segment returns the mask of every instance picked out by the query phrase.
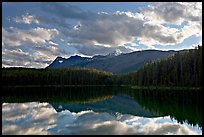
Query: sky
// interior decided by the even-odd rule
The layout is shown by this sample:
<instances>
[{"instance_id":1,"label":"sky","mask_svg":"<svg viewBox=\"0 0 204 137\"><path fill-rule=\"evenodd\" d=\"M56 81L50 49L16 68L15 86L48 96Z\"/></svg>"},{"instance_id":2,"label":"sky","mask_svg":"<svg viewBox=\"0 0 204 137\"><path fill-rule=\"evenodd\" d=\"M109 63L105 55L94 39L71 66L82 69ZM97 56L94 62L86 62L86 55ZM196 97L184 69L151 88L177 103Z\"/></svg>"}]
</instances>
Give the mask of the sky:
<instances>
[{"instance_id":1,"label":"sky","mask_svg":"<svg viewBox=\"0 0 204 137\"><path fill-rule=\"evenodd\" d=\"M91 57L95 55L106 55L115 51L118 50L124 53L149 49L164 50L178 50L195 48L198 44L202 44L202 2L159 2L76 2L13 2L2 2L2 67L16 67L39 68L45 68L58 56L66 58L76 55Z\"/></svg>"}]
</instances>

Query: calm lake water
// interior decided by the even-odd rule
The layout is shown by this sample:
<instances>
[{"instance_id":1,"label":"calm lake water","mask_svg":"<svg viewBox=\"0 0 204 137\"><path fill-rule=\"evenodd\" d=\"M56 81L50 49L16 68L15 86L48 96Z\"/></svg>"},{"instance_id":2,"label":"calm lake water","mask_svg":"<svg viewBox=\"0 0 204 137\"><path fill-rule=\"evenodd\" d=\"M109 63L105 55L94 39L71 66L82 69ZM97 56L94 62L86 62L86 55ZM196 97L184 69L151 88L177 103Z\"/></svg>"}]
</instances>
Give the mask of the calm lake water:
<instances>
[{"instance_id":1,"label":"calm lake water","mask_svg":"<svg viewBox=\"0 0 204 137\"><path fill-rule=\"evenodd\" d=\"M2 134L57 134L61 135L74 134L149 134L156 134L160 135L167 134L202 134L202 96L201 91L197 90L140 90L132 89L129 87L93 87L29 87L3 88L2 103Z\"/></svg>"}]
</instances>

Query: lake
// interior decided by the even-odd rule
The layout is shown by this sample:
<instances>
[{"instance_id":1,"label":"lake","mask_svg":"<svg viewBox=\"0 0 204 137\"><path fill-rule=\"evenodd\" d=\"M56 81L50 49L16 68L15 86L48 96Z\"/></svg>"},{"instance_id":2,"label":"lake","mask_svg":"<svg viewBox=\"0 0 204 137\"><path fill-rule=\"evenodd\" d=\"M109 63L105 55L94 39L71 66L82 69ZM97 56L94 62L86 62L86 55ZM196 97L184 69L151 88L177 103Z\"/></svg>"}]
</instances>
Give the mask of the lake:
<instances>
[{"instance_id":1,"label":"lake","mask_svg":"<svg viewBox=\"0 0 204 137\"><path fill-rule=\"evenodd\" d=\"M140 134L145 135L152 134L156 135L171 134L195 134L202 135L202 95L201 90L168 90L156 89L152 90L148 89L132 89L131 87L97 86L75 87L63 87L58 86L54 87L3 87L2 94L2 135L17 134L29 134L34 135L41 134L68 135L113 134L113 135L118 134L122 135L131 134Z\"/></svg>"}]
</instances>

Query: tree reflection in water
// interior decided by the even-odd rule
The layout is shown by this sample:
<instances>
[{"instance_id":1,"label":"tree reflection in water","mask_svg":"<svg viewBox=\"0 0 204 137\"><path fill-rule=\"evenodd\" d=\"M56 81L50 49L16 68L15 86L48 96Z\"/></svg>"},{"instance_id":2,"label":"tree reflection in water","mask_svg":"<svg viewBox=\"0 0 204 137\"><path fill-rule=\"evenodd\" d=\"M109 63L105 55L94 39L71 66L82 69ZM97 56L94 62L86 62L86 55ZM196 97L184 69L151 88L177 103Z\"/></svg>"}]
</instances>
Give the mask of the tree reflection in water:
<instances>
[{"instance_id":1,"label":"tree reflection in water","mask_svg":"<svg viewBox=\"0 0 204 137\"><path fill-rule=\"evenodd\" d=\"M111 109L117 111L121 113L139 114L133 111L138 109L138 105L132 105L136 102L146 110L141 112L147 117L158 116L169 116L176 119L181 124L185 122L193 126L197 125L202 128L202 110L201 91L199 90L139 90L123 87L88 86L84 87L27 87L3 88L2 102L7 102L14 103L40 101L38 102L47 102L52 103L56 110L57 110L56 104L61 104L63 108L67 105L68 109L74 108L68 105L73 104L76 106L78 104L82 106L90 106L90 104L96 108L103 107L102 109L106 110ZM129 96L129 98L126 98L125 103L130 103L126 106L122 108L117 104L109 106L115 102L121 102L114 97L122 96ZM86 107L81 107L79 111L87 109ZM101 101L103 105L99 105Z\"/></svg>"}]
</instances>

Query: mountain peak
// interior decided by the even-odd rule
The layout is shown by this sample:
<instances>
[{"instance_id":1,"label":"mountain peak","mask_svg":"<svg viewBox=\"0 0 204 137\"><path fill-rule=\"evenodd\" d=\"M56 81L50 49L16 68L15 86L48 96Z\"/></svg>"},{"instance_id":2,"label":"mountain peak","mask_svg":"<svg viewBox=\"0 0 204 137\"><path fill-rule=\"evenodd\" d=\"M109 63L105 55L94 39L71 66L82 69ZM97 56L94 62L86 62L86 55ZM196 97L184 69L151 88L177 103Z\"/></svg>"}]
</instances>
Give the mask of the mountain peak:
<instances>
[{"instance_id":1,"label":"mountain peak","mask_svg":"<svg viewBox=\"0 0 204 137\"><path fill-rule=\"evenodd\" d=\"M58 56L55 60L56 62L63 63L65 59L63 58Z\"/></svg>"},{"instance_id":2,"label":"mountain peak","mask_svg":"<svg viewBox=\"0 0 204 137\"><path fill-rule=\"evenodd\" d=\"M74 56L69 57L71 58L82 58L82 57L78 55L74 55Z\"/></svg>"},{"instance_id":3,"label":"mountain peak","mask_svg":"<svg viewBox=\"0 0 204 137\"><path fill-rule=\"evenodd\" d=\"M122 54L121 50L119 49L117 49L113 52L108 54L107 56L117 56Z\"/></svg>"},{"instance_id":4,"label":"mountain peak","mask_svg":"<svg viewBox=\"0 0 204 137\"><path fill-rule=\"evenodd\" d=\"M65 58L61 57L59 57L59 56L55 58L55 61L65 60Z\"/></svg>"}]
</instances>

